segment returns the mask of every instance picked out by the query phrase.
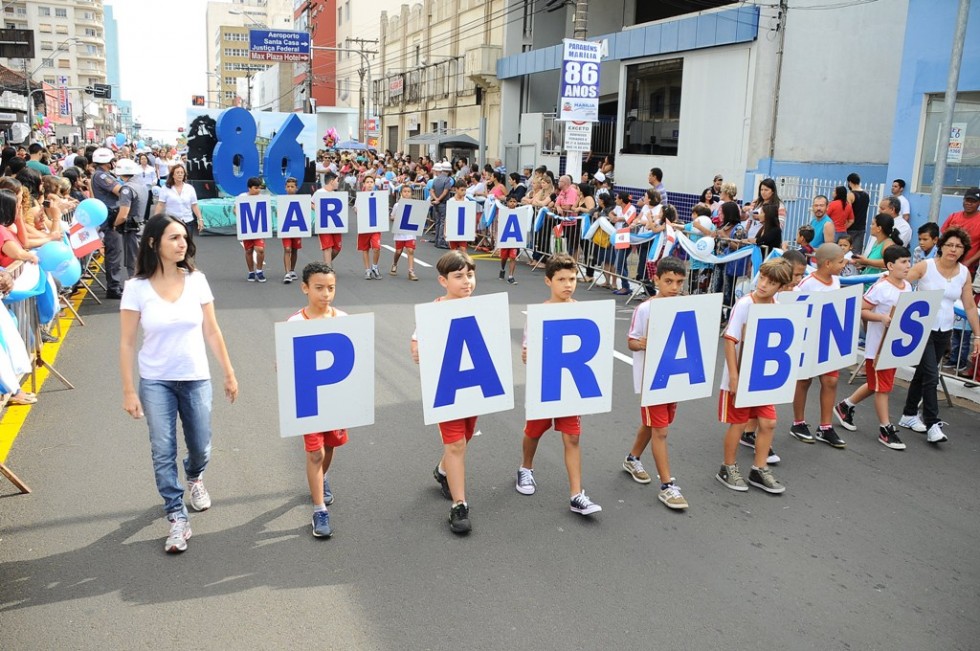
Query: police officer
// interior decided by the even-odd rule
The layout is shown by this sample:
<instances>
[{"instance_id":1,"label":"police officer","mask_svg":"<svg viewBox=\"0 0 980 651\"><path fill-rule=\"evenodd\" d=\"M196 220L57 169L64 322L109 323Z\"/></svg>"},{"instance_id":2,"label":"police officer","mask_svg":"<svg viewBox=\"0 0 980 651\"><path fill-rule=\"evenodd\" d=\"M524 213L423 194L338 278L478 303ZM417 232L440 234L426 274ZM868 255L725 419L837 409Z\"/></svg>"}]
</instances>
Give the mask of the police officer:
<instances>
[{"instance_id":1,"label":"police officer","mask_svg":"<svg viewBox=\"0 0 980 651\"><path fill-rule=\"evenodd\" d=\"M105 270L107 290L106 299L120 299L122 295L123 240L122 235L114 226L119 212L118 203L122 185L112 172L114 157L113 153L109 148L99 147L92 154L92 162L95 168L91 183L94 197L104 203L108 209L108 217L100 228L105 250Z\"/></svg>"},{"instance_id":2,"label":"police officer","mask_svg":"<svg viewBox=\"0 0 980 651\"><path fill-rule=\"evenodd\" d=\"M115 229L121 233L124 263L130 279L135 276L140 231L145 218L149 196L149 188L141 180L142 169L136 162L126 159L120 159L114 169L115 174L121 179L122 183L118 199L118 212L115 222Z\"/></svg>"}]
</instances>

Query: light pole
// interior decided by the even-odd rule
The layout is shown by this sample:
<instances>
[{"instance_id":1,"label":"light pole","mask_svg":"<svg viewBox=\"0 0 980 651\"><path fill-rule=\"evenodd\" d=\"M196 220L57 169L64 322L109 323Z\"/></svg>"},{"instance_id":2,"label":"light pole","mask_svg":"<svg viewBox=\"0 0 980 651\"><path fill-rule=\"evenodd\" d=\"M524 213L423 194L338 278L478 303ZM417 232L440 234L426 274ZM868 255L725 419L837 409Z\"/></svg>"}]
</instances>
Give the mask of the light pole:
<instances>
[{"instance_id":1,"label":"light pole","mask_svg":"<svg viewBox=\"0 0 980 651\"><path fill-rule=\"evenodd\" d=\"M370 108L371 106L371 88L372 80L370 63L367 56L369 54L377 54L377 51L367 51L358 49L342 47L316 46L311 45L311 49L329 51L355 53L361 57L362 64L366 70L367 84L367 97L365 103L365 114L367 118L371 116ZM363 118L359 127L359 133L362 137L358 140L365 143Z\"/></svg>"}]
</instances>

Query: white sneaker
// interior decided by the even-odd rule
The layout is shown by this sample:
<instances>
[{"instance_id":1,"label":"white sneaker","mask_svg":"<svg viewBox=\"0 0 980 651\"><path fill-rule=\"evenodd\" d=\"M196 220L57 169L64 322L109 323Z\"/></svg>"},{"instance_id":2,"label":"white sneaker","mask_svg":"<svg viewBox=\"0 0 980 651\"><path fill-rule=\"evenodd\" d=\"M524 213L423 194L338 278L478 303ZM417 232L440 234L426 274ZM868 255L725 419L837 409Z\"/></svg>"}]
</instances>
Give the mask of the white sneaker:
<instances>
[{"instance_id":1,"label":"white sneaker","mask_svg":"<svg viewBox=\"0 0 980 651\"><path fill-rule=\"evenodd\" d=\"M370 269L366 269L364 275L365 279L369 280L373 280L374 278L372 271Z\"/></svg>"},{"instance_id":2,"label":"white sneaker","mask_svg":"<svg viewBox=\"0 0 980 651\"><path fill-rule=\"evenodd\" d=\"M522 467L520 467L517 473L516 490L520 493L526 495L534 494L536 490L536 483L533 477L533 470Z\"/></svg>"},{"instance_id":3,"label":"white sneaker","mask_svg":"<svg viewBox=\"0 0 980 651\"><path fill-rule=\"evenodd\" d=\"M925 433L928 429L926 426L921 420L918 415L903 415L897 424L901 427L920 433Z\"/></svg>"},{"instance_id":4,"label":"white sneaker","mask_svg":"<svg viewBox=\"0 0 980 651\"><path fill-rule=\"evenodd\" d=\"M189 481L190 495L190 504L195 511L203 511L211 508L211 498L201 479Z\"/></svg>"},{"instance_id":5,"label":"white sneaker","mask_svg":"<svg viewBox=\"0 0 980 651\"><path fill-rule=\"evenodd\" d=\"M191 529L187 520L181 518L170 521L170 531L165 543L165 552L170 553L179 553L185 551L187 548L186 540L190 538L192 534Z\"/></svg>"},{"instance_id":6,"label":"white sneaker","mask_svg":"<svg viewBox=\"0 0 980 651\"><path fill-rule=\"evenodd\" d=\"M570 503L570 507L571 511L584 515L589 515L601 511L602 507L591 501L589 497L585 494L584 490L571 498Z\"/></svg>"},{"instance_id":7,"label":"white sneaker","mask_svg":"<svg viewBox=\"0 0 980 651\"><path fill-rule=\"evenodd\" d=\"M930 426L927 433L927 441L931 443L938 443L947 441L948 439L941 427L946 424L942 422L938 422Z\"/></svg>"}]
</instances>

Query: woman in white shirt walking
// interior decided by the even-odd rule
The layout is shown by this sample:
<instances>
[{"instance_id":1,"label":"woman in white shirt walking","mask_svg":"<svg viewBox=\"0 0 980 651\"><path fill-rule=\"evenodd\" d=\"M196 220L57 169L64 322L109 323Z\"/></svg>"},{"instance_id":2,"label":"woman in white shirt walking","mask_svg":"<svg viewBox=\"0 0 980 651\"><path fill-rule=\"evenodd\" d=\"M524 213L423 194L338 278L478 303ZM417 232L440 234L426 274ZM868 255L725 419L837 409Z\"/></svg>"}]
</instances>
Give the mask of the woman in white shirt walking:
<instances>
[{"instance_id":1,"label":"woman in white shirt walking","mask_svg":"<svg viewBox=\"0 0 980 651\"><path fill-rule=\"evenodd\" d=\"M137 259L136 276L126 282L121 302L120 367L123 391L123 409L136 419L146 415L156 482L170 527L164 550L170 554L184 551L191 533L184 498L185 487L179 481L177 465L177 418L179 414L188 453L183 462L192 508L201 512L211 506L211 499L201 479L210 457L212 390L205 341L223 368L225 395L233 403L238 395L238 385L215 314L212 293L204 274L195 270L193 260L195 246L183 222L168 216L153 216L145 226ZM138 391L132 379L138 326L143 329L143 344L138 356L139 380Z\"/></svg>"},{"instance_id":2,"label":"woman in white shirt walking","mask_svg":"<svg viewBox=\"0 0 980 651\"><path fill-rule=\"evenodd\" d=\"M155 166L150 161L147 155L144 153L138 155L137 162L141 169L141 174L134 178L148 187L157 185L159 177Z\"/></svg>"},{"instance_id":3,"label":"woman in white shirt walking","mask_svg":"<svg viewBox=\"0 0 980 651\"><path fill-rule=\"evenodd\" d=\"M161 190L155 214L163 214L178 219L185 224L192 237L198 235L203 228L203 220L195 189L189 184L185 182L187 177L186 169L183 165L177 164L172 167L165 186Z\"/></svg>"}]
</instances>

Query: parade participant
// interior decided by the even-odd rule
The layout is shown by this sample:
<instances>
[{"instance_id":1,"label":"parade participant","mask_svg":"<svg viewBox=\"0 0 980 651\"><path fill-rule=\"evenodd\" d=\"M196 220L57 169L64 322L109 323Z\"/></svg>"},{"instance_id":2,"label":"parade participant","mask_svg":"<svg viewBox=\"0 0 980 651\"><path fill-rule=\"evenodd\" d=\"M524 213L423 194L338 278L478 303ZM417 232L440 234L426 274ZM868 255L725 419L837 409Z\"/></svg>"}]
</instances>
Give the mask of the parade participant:
<instances>
[{"instance_id":1,"label":"parade participant","mask_svg":"<svg viewBox=\"0 0 980 651\"><path fill-rule=\"evenodd\" d=\"M454 193L453 200L460 202L467 201L466 194L467 188L461 184L454 186ZM466 252L469 242L465 241L453 241L451 242L447 242L450 250L459 250ZM442 236L445 237L445 232Z\"/></svg>"},{"instance_id":2,"label":"parade participant","mask_svg":"<svg viewBox=\"0 0 980 651\"><path fill-rule=\"evenodd\" d=\"M506 279L509 284L514 285L519 284L515 277L519 249L515 248L503 248L498 250L500 258L499 280L504 280L506 271ZM508 197L506 205L508 209L514 209L518 207L518 203L515 197ZM496 222L499 229L501 221L498 218Z\"/></svg>"},{"instance_id":3,"label":"parade participant","mask_svg":"<svg viewBox=\"0 0 980 651\"><path fill-rule=\"evenodd\" d=\"M324 263L330 266L340 253L342 248L342 234L338 233L326 234L322 233L318 235ZM336 192L339 187L339 177L335 172L327 171L324 175L324 181L322 189L327 192Z\"/></svg>"},{"instance_id":4,"label":"parade participant","mask_svg":"<svg viewBox=\"0 0 980 651\"><path fill-rule=\"evenodd\" d=\"M561 432L564 449L564 459L570 487L570 511L583 515L589 515L602 511L601 506L593 502L583 491L581 476L581 452L579 442L581 431L581 416L566 416L562 417L528 420L524 429L522 464L517 471L516 490L525 495L535 494L536 484L533 473L535 454L542 435L553 427L557 431ZM545 268L545 283L550 290L550 297L544 304L569 303L575 302L573 296L576 288L578 267L573 257L567 254L558 254L549 258ZM522 362L527 363L527 334L525 330L522 352Z\"/></svg>"},{"instance_id":5,"label":"parade participant","mask_svg":"<svg viewBox=\"0 0 980 651\"><path fill-rule=\"evenodd\" d=\"M267 281L264 272L264 266L265 248L263 239L241 240L244 251L246 265L248 270L247 281L263 283ZM241 197L260 195L263 184L261 177L250 177L247 181L247 192L241 195ZM171 179L176 176L179 166L175 166ZM238 218L237 211L236 206L236 218Z\"/></svg>"},{"instance_id":6,"label":"parade participant","mask_svg":"<svg viewBox=\"0 0 980 651\"><path fill-rule=\"evenodd\" d=\"M210 420L212 392L205 341L223 369L225 395L233 403L238 395L238 385L215 314L212 294L205 275L195 270L193 259L195 247L182 221L166 216L155 216L147 222L140 245L135 277L127 282L121 301L120 368L123 392L123 409L136 419L146 415L155 477L170 529L164 548L167 553L184 552L191 534L184 498L185 489L178 478L176 422L179 413L188 454L183 463L186 478L190 488L190 504L197 512L211 508L211 498L201 479L210 459L212 433ZM137 331L142 326L143 342L138 354L139 378L138 393L133 381L133 367L136 356Z\"/></svg>"},{"instance_id":7,"label":"parade participant","mask_svg":"<svg viewBox=\"0 0 980 651\"><path fill-rule=\"evenodd\" d=\"M362 253L362 259L365 272L365 279L370 280L374 279L381 280L381 275L378 266L380 259L381 239L379 231L372 233L358 233L357 238L357 250ZM364 176L362 187L362 191L367 192L373 192L375 189L375 179L371 174Z\"/></svg>"},{"instance_id":8,"label":"parade participant","mask_svg":"<svg viewBox=\"0 0 980 651\"><path fill-rule=\"evenodd\" d=\"M283 284L289 284L298 279L295 271L298 255L298 251L302 249L302 237L296 237L294 238L280 238L281 240L284 253L284 268L285 272L283 280ZM285 189L287 195L293 195L297 194L299 185L296 178L290 177L285 180Z\"/></svg>"},{"instance_id":9,"label":"parade participant","mask_svg":"<svg viewBox=\"0 0 980 651\"><path fill-rule=\"evenodd\" d=\"M419 280L414 271L414 267L416 243L416 238L414 234L408 233L395 233L394 238L394 245L395 249L394 253L393 262L390 271L390 275L395 276L398 274L397 265L403 251L405 252L408 260L408 278L411 282ZM400 200L407 201L412 199L412 188L406 184L401 187L400 196ZM390 217L390 221L394 223L396 210L393 206Z\"/></svg>"},{"instance_id":10,"label":"parade participant","mask_svg":"<svg viewBox=\"0 0 980 651\"><path fill-rule=\"evenodd\" d=\"M192 237L197 236L204 227L202 215L194 187L186 182L187 176L186 168L181 164L176 164L171 169L165 185L161 190L155 214L163 214L177 218L187 224L188 230Z\"/></svg>"}]
</instances>

